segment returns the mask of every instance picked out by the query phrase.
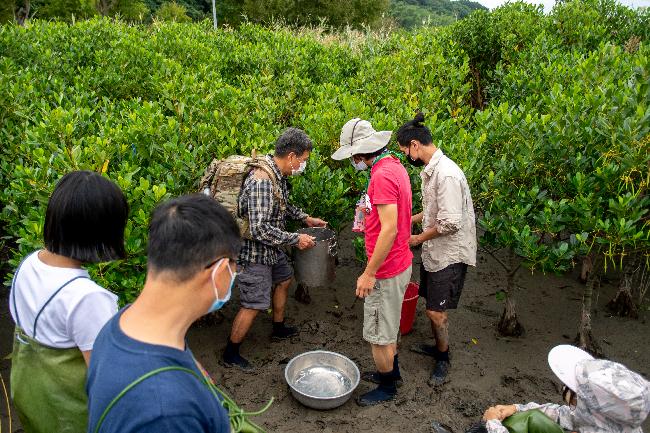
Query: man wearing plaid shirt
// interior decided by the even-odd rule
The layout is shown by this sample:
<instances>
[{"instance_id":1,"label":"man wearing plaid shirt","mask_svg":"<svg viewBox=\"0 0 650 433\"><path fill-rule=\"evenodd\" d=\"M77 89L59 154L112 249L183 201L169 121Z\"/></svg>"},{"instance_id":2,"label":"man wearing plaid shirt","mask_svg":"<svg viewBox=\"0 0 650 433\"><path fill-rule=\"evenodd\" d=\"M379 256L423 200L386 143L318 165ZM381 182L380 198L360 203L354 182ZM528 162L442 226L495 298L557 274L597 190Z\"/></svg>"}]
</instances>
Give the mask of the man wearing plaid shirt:
<instances>
[{"instance_id":1,"label":"man wearing plaid shirt","mask_svg":"<svg viewBox=\"0 0 650 433\"><path fill-rule=\"evenodd\" d=\"M248 218L251 239L244 239L238 261L241 271L238 277L241 307L233 322L232 330L222 359L226 366L234 366L244 369L251 369L250 363L240 355L239 348L259 311L264 311L271 307L273 311L273 339L286 339L298 334L298 329L284 325L284 311L293 272L286 255L281 248L287 246L294 246L300 249L308 249L316 244L310 235L286 232L286 219L302 221L309 227L323 227L328 223L318 218L313 218L288 202L287 177L304 172L312 147L312 142L302 129L289 128L277 139L274 155L265 156L263 162L270 170L255 169L245 178L239 197L239 214Z\"/></svg>"}]
</instances>

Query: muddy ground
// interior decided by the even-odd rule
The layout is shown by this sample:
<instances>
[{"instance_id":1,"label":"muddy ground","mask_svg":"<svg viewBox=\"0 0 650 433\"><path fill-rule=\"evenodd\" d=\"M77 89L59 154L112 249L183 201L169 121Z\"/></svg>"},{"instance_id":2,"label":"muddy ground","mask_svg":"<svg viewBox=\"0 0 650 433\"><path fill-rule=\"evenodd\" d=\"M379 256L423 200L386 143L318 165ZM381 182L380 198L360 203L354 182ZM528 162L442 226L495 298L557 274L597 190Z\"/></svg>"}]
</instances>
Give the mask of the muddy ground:
<instances>
[{"instance_id":1,"label":"muddy ground","mask_svg":"<svg viewBox=\"0 0 650 433\"><path fill-rule=\"evenodd\" d=\"M335 280L330 287L310 291L312 304L303 305L290 298L287 308L287 321L301 327L301 336L285 342L270 342L271 320L269 315L259 316L241 352L258 367L253 374L223 368L218 361L238 305L236 294L223 311L223 323L201 323L193 326L188 340L196 356L213 375L221 387L238 401L241 407L251 410L259 408L273 395L275 402L269 411L255 419L270 432L430 432L430 421L436 420L450 426L458 433L480 418L485 408L496 403L559 402L558 384L546 363L547 352L553 345L573 342L578 323L582 286L573 275L562 276L532 275L524 270L519 275L516 297L520 318L527 331L523 338L498 338L493 328L503 305L494 295L505 282L505 274L495 261L480 254L477 268L470 269L459 309L450 313L452 366L448 383L438 388L428 387L427 382L432 366L429 358L409 352L408 347L416 342L431 341L431 330L424 313L424 300L419 301L414 331L402 338L400 360L404 384L394 402L370 408L360 408L352 399L338 409L324 412L308 409L293 399L284 380L284 368L287 361L297 354L314 349L324 349L339 352L354 360L362 371L372 369L373 364L368 345L362 341L362 301L353 306L355 281L362 268L354 259L349 239L341 239L342 250ZM616 281L603 283L598 296L598 311L594 316L594 332L609 357L650 378L650 326L647 310L639 321L611 317L604 312L604 305L614 294ZM0 359L10 352L12 324L8 311L5 290L4 305L0 310ZM14 411L12 430L8 429L7 409L1 401L2 431L20 431ZM9 360L0 360L0 372L6 383L9 376ZM370 384L362 382L354 393L354 397L372 388ZM412 279L418 280L418 258ZM645 424L646 431L650 425L648 419Z\"/></svg>"}]
</instances>

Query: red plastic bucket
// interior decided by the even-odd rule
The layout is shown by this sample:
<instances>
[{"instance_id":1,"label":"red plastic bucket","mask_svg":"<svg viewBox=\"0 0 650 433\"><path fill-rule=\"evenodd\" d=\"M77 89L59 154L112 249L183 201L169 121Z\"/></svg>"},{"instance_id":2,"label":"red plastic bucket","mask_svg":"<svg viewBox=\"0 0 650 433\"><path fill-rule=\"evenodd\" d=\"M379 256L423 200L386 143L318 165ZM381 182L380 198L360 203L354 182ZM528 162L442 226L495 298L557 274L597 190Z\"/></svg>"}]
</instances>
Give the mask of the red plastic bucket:
<instances>
[{"instance_id":1,"label":"red plastic bucket","mask_svg":"<svg viewBox=\"0 0 650 433\"><path fill-rule=\"evenodd\" d=\"M415 316L418 298L419 298L419 284L415 282L409 282L404 298L402 306L400 324L400 331L401 335L405 335L412 331L413 325L415 320Z\"/></svg>"}]
</instances>

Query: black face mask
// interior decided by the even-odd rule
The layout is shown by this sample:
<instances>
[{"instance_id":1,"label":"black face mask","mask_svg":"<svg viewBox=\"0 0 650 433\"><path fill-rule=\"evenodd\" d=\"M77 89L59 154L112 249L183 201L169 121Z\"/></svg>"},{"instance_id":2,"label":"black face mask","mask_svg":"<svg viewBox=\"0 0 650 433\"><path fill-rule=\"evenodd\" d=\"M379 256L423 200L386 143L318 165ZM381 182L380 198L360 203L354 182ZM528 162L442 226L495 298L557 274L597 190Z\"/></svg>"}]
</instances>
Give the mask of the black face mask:
<instances>
[{"instance_id":1,"label":"black face mask","mask_svg":"<svg viewBox=\"0 0 650 433\"><path fill-rule=\"evenodd\" d=\"M416 167L420 167L424 166L425 162L420 159L412 159L410 155L410 146L409 148L409 152L407 156L407 160L412 166Z\"/></svg>"}]
</instances>

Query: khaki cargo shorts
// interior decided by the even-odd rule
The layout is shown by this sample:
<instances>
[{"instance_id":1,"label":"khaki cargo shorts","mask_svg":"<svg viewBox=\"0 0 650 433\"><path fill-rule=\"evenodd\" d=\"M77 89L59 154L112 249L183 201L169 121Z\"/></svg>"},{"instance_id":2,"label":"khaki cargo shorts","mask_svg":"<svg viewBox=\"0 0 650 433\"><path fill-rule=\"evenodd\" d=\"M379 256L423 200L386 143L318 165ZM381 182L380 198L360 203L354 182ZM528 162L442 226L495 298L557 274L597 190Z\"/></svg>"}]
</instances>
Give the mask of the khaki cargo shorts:
<instances>
[{"instance_id":1,"label":"khaki cargo shorts","mask_svg":"<svg viewBox=\"0 0 650 433\"><path fill-rule=\"evenodd\" d=\"M378 279L375 288L369 296L365 298L364 309L364 317L363 338L371 344L380 345L387 345L397 343L399 335L399 329L402 305L405 292L411 276L412 266L408 266L410 267L397 276L387 279Z\"/></svg>"}]
</instances>

